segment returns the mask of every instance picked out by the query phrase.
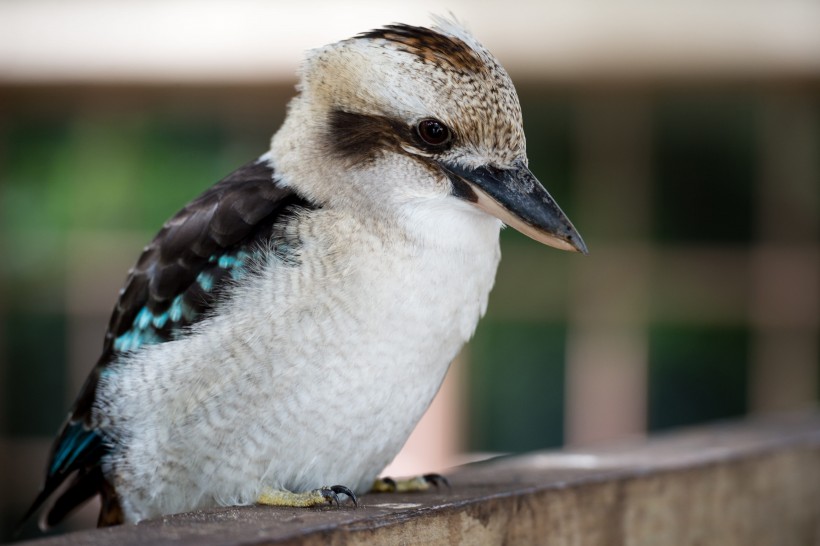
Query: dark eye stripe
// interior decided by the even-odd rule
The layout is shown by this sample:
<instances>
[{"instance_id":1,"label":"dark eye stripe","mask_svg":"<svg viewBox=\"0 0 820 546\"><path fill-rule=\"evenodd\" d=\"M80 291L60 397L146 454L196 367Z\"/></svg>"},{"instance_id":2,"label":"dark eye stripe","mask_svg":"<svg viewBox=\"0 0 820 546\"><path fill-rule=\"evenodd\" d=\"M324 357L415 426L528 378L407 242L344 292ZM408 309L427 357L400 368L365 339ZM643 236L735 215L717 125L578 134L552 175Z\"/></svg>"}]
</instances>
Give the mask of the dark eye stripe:
<instances>
[{"instance_id":1,"label":"dark eye stripe","mask_svg":"<svg viewBox=\"0 0 820 546\"><path fill-rule=\"evenodd\" d=\"M432 154L444 152L453 145L456 137L452 131L440 121L430 118L425 119L414 125L408 125L400 120L384 116L357 113L340 110L332 110L328 119L327 145L338 157L356 163L372 160L385 150L391 150L400 153L410 147ZM446 137L441 144L432 144L424 139L420 133L419 125L427 121L439 124L446 132ZM433 143L438 140L433 138Z\"/></svg>"}]
</instances>

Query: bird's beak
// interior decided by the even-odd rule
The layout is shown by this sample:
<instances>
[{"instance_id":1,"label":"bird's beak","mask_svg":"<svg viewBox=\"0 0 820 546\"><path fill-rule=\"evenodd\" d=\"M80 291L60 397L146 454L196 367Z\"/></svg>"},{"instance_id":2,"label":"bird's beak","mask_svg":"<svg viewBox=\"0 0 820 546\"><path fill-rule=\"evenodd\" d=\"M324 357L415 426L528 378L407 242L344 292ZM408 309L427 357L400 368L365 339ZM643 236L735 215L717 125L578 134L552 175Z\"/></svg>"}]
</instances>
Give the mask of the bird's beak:
<instances>
[{"instance_id":1,"label":"bird's beak","mask_svg":"<svg viewBox=\"0 0 820 546\"><path fill-rule=\"evenodd\" d=\"M519 162L511 169L502 170L484 166L472 170L448 163L441 163L441 167L452 181L456 195L469 201L484 211L496 217L509 226L539 242L556 248L588 254L587 248L581 237L570 221L544 187L523 163Z\"/></svg>"}]
</instances>

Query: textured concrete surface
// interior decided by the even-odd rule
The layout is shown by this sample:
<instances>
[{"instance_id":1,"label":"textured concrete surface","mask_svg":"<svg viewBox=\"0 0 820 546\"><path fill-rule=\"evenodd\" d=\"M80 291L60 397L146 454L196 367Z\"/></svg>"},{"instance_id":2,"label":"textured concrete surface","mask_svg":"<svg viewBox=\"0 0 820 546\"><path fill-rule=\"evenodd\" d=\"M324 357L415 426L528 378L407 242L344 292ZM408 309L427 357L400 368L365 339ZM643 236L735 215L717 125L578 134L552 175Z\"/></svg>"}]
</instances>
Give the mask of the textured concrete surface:
<instances>
[{"instance_id":1,"label":"textured concrete surface","mask_svg":"<svg viewBox=\"0 0 820 546\"><path fill-rule=\"evenodd\" d=\"M230 508L177 515L129 526L78 532L25 544L48 546L81 544L122 546L140 544L259 545L275 544L314 545L400 544L691 545L820 545L820 412L715 425L654 437L647 442L579 452L540 452L461 467L449 475L452 488L417 494L381 494L363 496L361 508L288 509L263 507Z\"/></svg>"}]
</instances>

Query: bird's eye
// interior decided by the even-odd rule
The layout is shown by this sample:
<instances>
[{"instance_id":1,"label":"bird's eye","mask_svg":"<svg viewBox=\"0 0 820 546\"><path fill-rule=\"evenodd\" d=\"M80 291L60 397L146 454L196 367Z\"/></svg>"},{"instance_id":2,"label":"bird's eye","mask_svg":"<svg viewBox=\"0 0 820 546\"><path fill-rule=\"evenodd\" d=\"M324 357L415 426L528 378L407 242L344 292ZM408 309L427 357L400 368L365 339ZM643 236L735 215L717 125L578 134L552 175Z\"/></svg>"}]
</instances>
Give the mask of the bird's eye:
<instances>
[{"instance_id":1,"label":"bird's eye","mask_svg":"<svg viewBox=\"0 0 820 546\"><path fill-rule=\"evenodd\" d=\"M419 122L417 126L417 131L419 136L424 143L430 146L436 147L440 147L448 143L451 139L451 132L448 127L441 122L435 119L426 119Z\"/></svg>"}]
</instances>

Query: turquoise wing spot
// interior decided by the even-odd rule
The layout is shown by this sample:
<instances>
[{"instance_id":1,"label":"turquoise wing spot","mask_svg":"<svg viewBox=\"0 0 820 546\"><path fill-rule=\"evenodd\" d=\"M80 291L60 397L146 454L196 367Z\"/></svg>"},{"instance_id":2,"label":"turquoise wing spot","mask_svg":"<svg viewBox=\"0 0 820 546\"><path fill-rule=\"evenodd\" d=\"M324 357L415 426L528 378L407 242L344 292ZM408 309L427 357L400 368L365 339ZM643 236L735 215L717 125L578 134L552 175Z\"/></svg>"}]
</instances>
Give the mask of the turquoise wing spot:
<instances>
[{"instance_id":1,"label":"turquoise wing spot","mask_svg":"<svg viewBox=\"0 0 820 546\"><path fill-rule=\"evenodd\" d=\"M151 329L131 329L114 340L114 349L121 352L131 351L135 350L141 346L145 345L158 343L164 340Z\"/></svg>"},{"instance_id":2,"label":"turquoise wing spot","mask_svg":"<svg viewBox=\"0 0 820 546\"><path fill-rule=\"evenodd\" d=\"M173 330L184 323L190 323L196 320L198 313L196 309L190 302L186 302L185 294L179 294L171 302L168 308L162 313L154 314L147 305L141 308L133 320L131 328L114 340L114 350L121 352L133 351L143 346L160 343L168 339L167 327ZM221 282L216 280L221 276L212 268L215 266L227 273L233 281L243 278L250 268L253 259L261 257L261 250L251 253L244 250L239 250L232 254L214 255L209 257L208 263L213 264L209 270L201 271L194 280L205 293L212 293ZM162 329L166 329L166 333L159 333Z\"/></svg>"},{"instance_id":3,"label":"turquoise wing spot","mask_svg":"<svg viewBox=\"0 0 820 546\"><path fill-rule=\"evenodd\" d=\"M152 323L155 328L159 329L163 328L169 319L169 313L166 311L155 317L153 319Z\"/></svg>"},{"instance_id":4,"label":"turquoise wing spot","mask_svg":"<svg viewBox=\"0 0 820 546\"><path fill-rule=\"evenodd\" d=\"M248 265L253 255L243 250L239 250L235 255L226 255L220 256L217 260L218 266L229 271L233 279L240 279L245 273Z\"/></svg>"},{"instance_id":5,"label":"turquoise wing spot","mask_svg":"<svg viewBox=\"0 0 820 546\"><path fill-rule=\"evenodd\" d=\"M197 277L197 281L202 289L206 292L211 292L213 288L214 284L214 280L213 275L206 272L201 272Z\"/></svg>"},{"instance_id":6,"label":"turquoise wing spot","mask_svg":"<svg viewBox=\"0 0 820 546\"><path fill-rule=\"evenodd\" d=\"M248 270L248 265L252 258L251 254L245 251L239 251L235 257L235 261L230 270L231 279L238 280L244 277ZM259 255L258 251L255 255Z\"/></svg>"},{"instance_id":7,"label":"turquoise wing spot","mask_svg":"<svg viewBox=\"0 0 820 546\"><path fill-rule=\"evenodd\" d=\"M252 258L261 256L261 252L257 251L252 254L244 250L240 250L233 254L227 254L219 256L212 256L208 259L210 263L215 263L221 268L228 271L233 280L238 280L244 277L247 271ZM204 290L209 291L213 288L213 278L201 278L205 274L201 274L197 279Z\"/></svg>"},{"instance_id":8,"label":"turquoise wing spot","mask_svg":"<svg viewBox=\"0 0 820 546\"><path fill-rule=\"evenodd\" d=\"M178 295L173 301L168 311L169 318L173 322L178 322L182 319L183 315L183 306L182 295Z\"/></svg>"},{"instance_id":9,"label":"turquoise wing spot","mask_svg":"<svg viewBox=\"0 0 820 546\"><path fill-rule=\"evenodd\" d=\"M147 308L143 307L136 317L134 321L134 325L139 329L145 329L152 323L154 318L151 312Z\"/></svg>"},{"instance_id":10,"label":"turquoise wing spot","mask_svg":"<svg viewBox=\"0 0 820 546\"><path fill-rule=\"evenodd\" d=\"M238 260L237 257L229 255L224 255L219 257L218 262L218 266L225 269L233 269L237 263Z\"/></svg>"}]
</instances>

